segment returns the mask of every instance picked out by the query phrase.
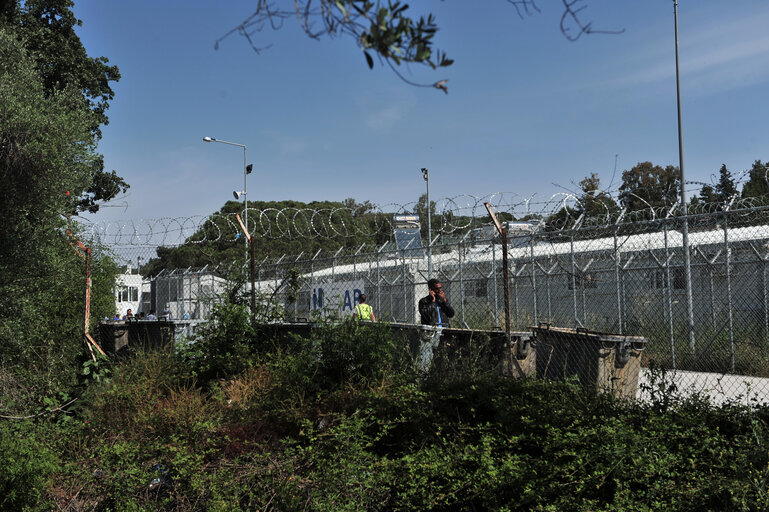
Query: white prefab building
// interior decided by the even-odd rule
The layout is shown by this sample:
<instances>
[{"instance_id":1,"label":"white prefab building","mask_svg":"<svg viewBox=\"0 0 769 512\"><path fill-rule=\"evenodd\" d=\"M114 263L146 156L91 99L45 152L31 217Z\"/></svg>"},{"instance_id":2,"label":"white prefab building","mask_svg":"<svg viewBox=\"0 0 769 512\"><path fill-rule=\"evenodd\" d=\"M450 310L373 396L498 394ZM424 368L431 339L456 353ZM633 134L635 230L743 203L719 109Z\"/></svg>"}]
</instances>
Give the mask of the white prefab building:
<instances>
[{"instance_id":1,"label":"white prefab building","mask_svg":"<svg viewBox=\"0 0 769 512\"><path fill-rule=\"evenodd\" d=\"M221 296L227 288L225 279L203 269L201 271L187 270L164 271L152 278L144 278L139 274L132 274L130 267L126 272L117 276L114 290L116 314L123 318L129 308L133 314L143 313L147 315L153 310L158 317L176 320L208 320L214 304L221 301Z\"/></svg>"},{"instance_id":2,"label":"white prefab building","mask_svg":"<svg viewBox=\"0 0 769 512\"><path fill-rule=\"evenodd\" d=\"M169 319L180 320L207 320L211 314L215 303L221 302L221 297L227 289L227 280L210 272L202 271L192 271L188 269L184 271L164 272L153 278L150 284L150 304L158 316L169 316Z\"/></svg>"},{"instance_id":3,"label":"white prefab building","mask_svg":"<svg viewBox=\"0 0 769 512\"><path fill-rule=\"evenodd\" d=\"M114 289L116 314L122 318L126 313L128 309L132 310L133 314L137 314L140 310L140 303L142 288L142 276L139 274L132 274L129 266L126 272L117 276Z\"/></svg>"},{"instance_id":4,"label":"white prefab building","mask_svg":"<svg viewBox=\"0 0 769 512\"><path fill-rule=\"evenodd\" d=\"M519 330L540 322L651 336L650 328L662 339L682 338L687 316L682 234L674 229L583 239L558 234L526 232L534 230L516 229L509 245L509 285L511 324ZM692 294L697 336L721 332L733 340L738 334L750 340L769 339L769 225L695 230L690 233ZM346 316L357 302L357 297L363 291L379 319L405 323L418 323L417 301L427 293L428 268L425 256L404 250L385 253L356 255L262 266L259 270L262 285L267 274L274 277L274 290L286 268L299 269L302 279L296 302L287 300L290 294L280 290L276 296L283 302L289 316L300 319L317 316ZM451 326L487 329L504 325L504 282L501 274L502 252L499 243L468 236L462 243L432 248L433 276L440 279L457 314Z\"/></svg>"}]
</instances>

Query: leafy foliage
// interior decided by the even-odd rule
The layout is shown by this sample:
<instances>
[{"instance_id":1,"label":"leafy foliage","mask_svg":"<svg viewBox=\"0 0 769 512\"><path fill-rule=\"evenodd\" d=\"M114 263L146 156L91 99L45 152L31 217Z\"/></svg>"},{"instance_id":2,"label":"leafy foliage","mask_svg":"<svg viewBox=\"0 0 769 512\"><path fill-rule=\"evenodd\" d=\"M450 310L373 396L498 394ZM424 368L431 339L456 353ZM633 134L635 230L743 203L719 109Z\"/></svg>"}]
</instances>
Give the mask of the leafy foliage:
<instances>
[{"instance_id":1,"label":"leafy foliage","mask_svg":"<svg viewBox=\"0 0 769 512\"><path fill-rule=\"evenodd\" d=\"M67 95L67 107L81 116L80 123L91 133L90 138L79 134L77 138L84 138L84 148L89 154L76 171L80 179L76 182L59 179L55 180L57 204L66 199L69 204L65 208L60 204L59 213L73 214L79 211L98 211L100 202L112 199L120 192L124 192L130 187L115 171L109 172L104 171L103 157L92 152L101 135L100 126L108 124L107 110L110 101L115 95L109 83L120 80L120 74L117 67L108 65L108 59L104 57L93 58L88 56L74 29L82 24L71 11L72 0L34 0L24 2L9 2L4 10L0 9L0 25L16 38L24 48L26 61L34 75L35 86L30 93L37 95L43 94L38 101L50 100L63 93ZM49 168L56 168L51 160ZM23 165L13 161L12 165Z\"/></svg>"},{"instance_id":2,"label":"leafy foliage","mask_svg":"<svg viewBox=\"0 0 769 512\"><path fill-rule=\"evenodd\" d=\"M663 168L650 162L641 162L632 168L622 173L622 184L620 188L619 200L627 208L629 212L642 211L650 208L671 207L677 200L680 189L680 169L669 165Z\"/></svg>"},{"instance_id":3,"label":"leafy foliage","mask_svg":"<svg viewBox=\"0 0 769 512\"><path fill-rule=\"evenodd\" d=\"M0 422L0 462L4 470L0 473L0 510L41 510L50 509L50 502L46 497L50 477L58 468L58 459L44 440L45 429L38 428L34 423L26 421L21 423Z\"/></svg>"},{"instance_id":4,"label":"leafy foliage","mask_svg":"<svg viewBox=\"0 0 769 512\"><path fill-rule=\"evenodd\" d=\"M4 225L0 237L0 300L0 371L4 384L3 395L11 397L15 410L25 410L38 404L42 397L76 384L83 348L83 309L86 271L83 259L75 254L65 230L69 227L77 237L77 226L67 224L67 216L76 210L80 194L92 188L94 177L100 175L101 157L95 153L96 136L93 129L100 123L97 106L92 112L81 88L83 84L67 79L76 75L79 68L75 60L56 84L46 72L58 76L54 70L73 41L55 49L45 44L50 31L65 30L71 20L62 9L67 9L68 2L25 2L23 7L14 4L0 14L0 176L4 189L0 212ZM117 269L111 259L98 247L93 247L91 314L97 318L113 314L112 285ZM55 53L46 64L45 48ZM39 23L32 22L36 15L43 16Z\"/></svg>"},{"instance_id":5,"label":"leafy foliage","mask_svg":"<svg viewBox=\"0 0 769 512\"><path fill-rule=\"evenodd\" d=\"M231 30L216 42L216 49L223 39L236 32L245 37L257 52L263 50L252 41L255 35L266 27L279 28L286 19L298 19L304 32L311 38L317 39L323 36L349 36L358 44L370 69L374 66L373 55L389 65L394 71L396 66L409 63L424 64L434 69L450 66L453 62L446 54L433 48L433 39L439 28L433 15L412 17L409 5L400 1L376 2L368 0L324 0L315 3L307 0L302 0L294 3L293 8L286 9L270 2L259 1L254 12L235 29ZM445 91L445 81L432 85Z\"/></svg>"},{"instance_id":6,"label":"leafy foliage","mask_svg":"<svg viewBox=\"0 0 769 512\"><path fill-rule=\"evenodd\" d=\"M751 197L763 197L769 195L769 166L764 163L760 160L756 160L749 171L749 179L744 185L742 191L742 197L746 198Z\"/></svg>"},{"instance_id":7,"label":"leafy foliage","mask_svg":"<svg viewBox=\"0 0 769 512\"><path fill-rule=\"evenodd\" d=\"M492 372L467 372L467 359L446 358L428 374L415 372L407 347L384 325L349 323L322 326L301 336L290 335L273 325L255 325L236 311L227 312L198 342L207 348L197 360L163 351L144 353L114 365L111 380L96 383L87 405L69 422L0 424L1 439L24 439L3 452L14 506L33 509L39 503L90 509L193 510L304 510L759 510L769 505L769 458L765 445L769 415L767 408L730 404L714 407L701 397L680 397L661 373L652 373L648 403L628 403L593 393L574 383L509 379ZM216 344L223 344L209 368L221 365L219 371L195 372L196 364L216 353ZM241 339L234 352L227 336Z\"/></svg>"},{"instance_id":8,"label":"leafy foliage","mask_svg":"<svg viewBox=\"0 0 769 512\"><path fill-rule=\"evenodd\" d=\"M347 36L361 49L368 67L374 68L374 57L385 63L405 82L411 85L436 88L447 93L446 78L429 85L412 82L399 72L396 66L413 63L428 66L433 69L446 68L455 62L444 53L434 48L433 39L439 28L435 15L430 13L425 16L415 16L409 4L396 0L381 1L361 0L296 0L289 8L267 0L258 0L253 12L237 26L216 41L216 50L222 40L235 33L244 37L258 54L267 47L255 43L256 35L268 28L275 30L282 28L287 20L298 20L305 34L312 38ZM575 41L585 34L621 34L624 30L599 30L590 22L584 20L582 11L587 7L579 0L562 0L563 12L560 18L560 30L569 41ZM535 0L508 0L520 18L541 12Z\"/></svg>"}]
</instances>

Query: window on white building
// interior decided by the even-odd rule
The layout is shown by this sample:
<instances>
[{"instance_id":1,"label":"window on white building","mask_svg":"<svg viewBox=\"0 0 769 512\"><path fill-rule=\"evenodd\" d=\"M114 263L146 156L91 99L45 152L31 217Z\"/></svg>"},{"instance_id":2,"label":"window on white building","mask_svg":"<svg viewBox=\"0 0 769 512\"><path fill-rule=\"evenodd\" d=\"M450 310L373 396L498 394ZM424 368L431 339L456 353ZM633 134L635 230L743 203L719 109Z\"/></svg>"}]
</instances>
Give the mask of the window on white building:
<instances>
[{"instance_id":1,"label":"window on white building","mask_svg":"<svg viewBox=\"0 0 769 512\"><path fill-rule=\"evenodd\" d=\"M138 287L120 286L117 291L117 300L120 302L138 302Z\"/></svg>"}]
</instances>

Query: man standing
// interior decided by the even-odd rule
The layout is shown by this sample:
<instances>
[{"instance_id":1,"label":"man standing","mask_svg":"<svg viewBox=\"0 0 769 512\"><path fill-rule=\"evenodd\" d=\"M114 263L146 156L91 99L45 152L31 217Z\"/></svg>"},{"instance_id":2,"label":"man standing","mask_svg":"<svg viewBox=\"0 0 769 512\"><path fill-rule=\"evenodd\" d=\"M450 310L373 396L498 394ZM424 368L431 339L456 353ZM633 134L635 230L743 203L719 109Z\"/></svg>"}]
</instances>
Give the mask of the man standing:
<instances>
[{"instance_id":1,"label":"man standing","mask_svg":"<svg viewBox=\"0 0 769 512\"><path fill-rule=\"evenodd\" d=\"M438 279L430 279L427 283L429 291L429 295L421 299L418 304L419 313L420 313L421 324L445 327L450 327L449 318L453 317L455 313L453 308L448 303L442 285Z\"/></svg>"}]
</instances>

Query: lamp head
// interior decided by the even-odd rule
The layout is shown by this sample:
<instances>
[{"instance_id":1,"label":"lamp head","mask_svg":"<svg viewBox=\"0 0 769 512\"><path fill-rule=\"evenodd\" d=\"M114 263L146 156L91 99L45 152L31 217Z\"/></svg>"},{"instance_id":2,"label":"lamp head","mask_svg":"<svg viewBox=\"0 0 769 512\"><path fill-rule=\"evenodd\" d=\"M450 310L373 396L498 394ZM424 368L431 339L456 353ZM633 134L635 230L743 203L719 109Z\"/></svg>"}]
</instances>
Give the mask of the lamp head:
<instances>
[{"instance_id":1,"label":"lamp head","mask_svg":"<svg viewBox=\"0 0 769 512\"><path fill-rule=\"evenodd\" d=\"M425 181L427 181L429 177L429 170L426 168L421 168L421 172L423 173L423 177Z\"/></svg>"},{"instance_id":2,"label":"lamp head","mask_svg":"<svg viewBox=\"0 0 769 512\"><path fill-rule=\"evenodd\" d=\"M207 137L209 136L203 138L204 143L205 142L212 142L216 141L216 139L211 137Z\"/></svg>"},{"instance_id":3,"label":"lamp head","mask_svg":"<svg viewBox=\"0 0 769 512\"><path fill-rule=\"evenodd\" d=\"M253 164L248 164L246 167L246 174L250 174L252 172L253 168Z\"/></svg>"},{"instance_id":4,"label":"lamp head","mask_svg":"<svg viewBox=\"0 0 769 512\"><path fill-rule=\"evenodd\" d=\"M233 191L233 196L234 196L236 200L238 200L246 195L246 192L244 191Z\"/></svg>"}]
</instances>

